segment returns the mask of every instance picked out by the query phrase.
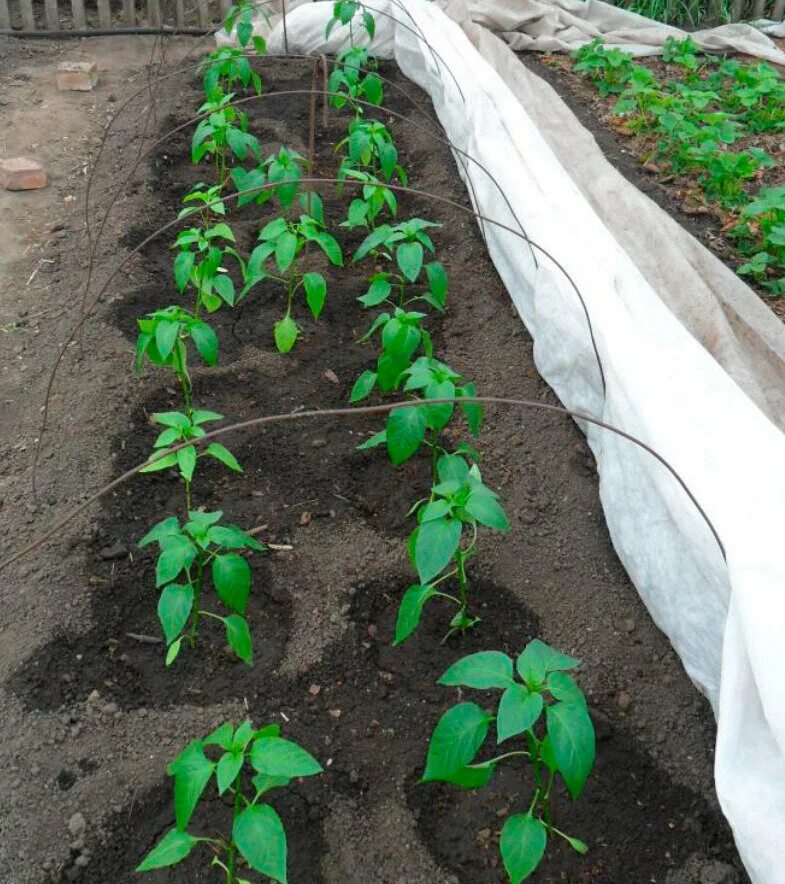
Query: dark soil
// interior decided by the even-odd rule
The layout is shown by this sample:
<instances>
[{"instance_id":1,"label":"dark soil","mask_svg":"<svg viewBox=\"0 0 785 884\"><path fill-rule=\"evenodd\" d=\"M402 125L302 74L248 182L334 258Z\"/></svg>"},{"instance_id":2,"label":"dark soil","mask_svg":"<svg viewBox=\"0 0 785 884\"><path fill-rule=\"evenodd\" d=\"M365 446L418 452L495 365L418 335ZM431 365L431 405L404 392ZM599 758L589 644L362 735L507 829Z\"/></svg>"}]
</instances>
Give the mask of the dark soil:
<instances>
[{"instance_id":1,"label":"dark soil","mask_svg":"<svg viewBox=\"0 0 785 884\"><path fill-rule=\"evenodd\" d=\"M409 507L427 488L429 465L424 457L393 470L382 451L358 454L354 446L380 425L372 420L287 424L224 440L246 467L241 477L210 467L197 475L196 501L247 528L264 526L259 538L286 548L252 557L255 667L242 665L226 650L220 630L204 629L198 647L164 670L162 645L143 640L158 637L152 551L134 546L150 525L182 507L178 480L161 474L139 478L110 496L75 546L81 551L89 612L81 635L64 627L18 666L8 685L31 716L54 713L70 726L98 734L83 761L60 762L56 792L71 796L129 747L155 762L156 775L130 784L131 797L95 794L85 812L103 823L88 839L90 862L82 872L75 864L79 846L50 880L119 883L139 880L132 870L172 822L171 782L164 777L165 761L220 721L224 703L261 725L272 720L321 759L327 773L272 797L287 827L292 884L479 884L503 881L496 841L505 816L526 806L531 789L524 772L511 766L477 794L418 784L430 732L457 692L437 686L436 679L459 655L492 648L515 654L535 635L583 658L582 682L598 729L597 769L579 803L556 798L557 825L591 844L587 858L556 844L532 882L693 882L678 873L690 863L723 863L735 883L744 880L728 829L711 794L712 715L642 606L614 553L602 518L593 460L576 426L553 413L490 413L479 443L485 479L502 493L514 527L510 537L483 536L471 576L472 601L483 622L470 635L442 644L450 613L434 604L417 632L400 649L391 646L398 601L413 577L404 552ZM354 343L370 320L355 300L364 291L361 269L332 270L314 253L312 266L328 276L328 306L317 324L298 306L303 336L287 358L274 352L271 325L283 312L281 292L261 284L236 311L221 311L212 318L222 344L219 368L193 372L197 404L238 420L256 414L345 405L355 377L373 362L373 348ZM474 223L418 199L400 197L400 216L430 217L446 224L434 237L452 283L447 314L433 325L436 352L486 393L557 401L532 367L532 342L512 309ZM172 254L165 237L150 244L103 315L124 334L129 361L137 316L179 299L170 281ZM141 217L128 217L123 243L134 244L174 216L188 187L206 174L188 164L187 136L180 134L152 161L151 196ZM166 375L148 369L132 389L133 406L113 427L114 474L143 459L155 435L146 415L179 403ZM388 120L414 185L469 204L449 152L414 127ZM267 99L247 106L252 129L271 151L283 143L307 154L309 105L305 96ZM317 113L315 170L330 177L347 118L333 111L325 130ZM267 93L308 87L311 64L269 59L263 69ZM241 249L248 250L270 210L253 206L229 212ZM216 876L196 857L176 869L147 876L150 882L212 882ZM199 102L198 84L187 84L167 100L174 116L158 121L163 132L181 122ZM347 201L325 185L326 216L348 251L361 238L338 227ZM195 819L195 831L215 830L228 815L216 798ZM388 107L417 117L406 98L389 89ZM94 691L117 728L104 732L94 705ZM405 836L387 809L393 806L412 822ZM415 89L390 65L383 71L411 94ZM354 809L344 837L338 836L346 807ZM195 732L177 724L195 717L205 727ZM129 369L116 358L111 370Z\"/></svg>"}]
</instances>

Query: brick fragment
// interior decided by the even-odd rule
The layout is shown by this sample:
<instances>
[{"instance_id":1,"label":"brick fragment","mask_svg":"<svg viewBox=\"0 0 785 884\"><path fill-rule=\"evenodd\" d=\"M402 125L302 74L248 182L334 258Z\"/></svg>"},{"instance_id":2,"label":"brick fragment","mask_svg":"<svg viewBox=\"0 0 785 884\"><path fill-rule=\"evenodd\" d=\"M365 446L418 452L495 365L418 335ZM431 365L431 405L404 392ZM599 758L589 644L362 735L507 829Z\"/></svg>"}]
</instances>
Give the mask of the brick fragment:
<instances>
[{"instance_id":1,"label":"brick fragment","mask_svg":"<svg viewBox=\"0 0 785 884\"><path fill-rule=\"evenodd\" d=\"M42 165L36 161L25 157L17 157L0 160L0 188L15 191L38 189L45 187L47 183L46 171Z\"/></svg>"},{"instance_id":2,"label":"brick fragment","mask_svg":"<svg viewBox=\"0 0 785 884\"><path fill-rule=\"evenodd\" d=\"M97 62L81 62L67 61L59 64L57 70L57 86L60 91L91 91L98 82Z\"/></svg>"}]
</instances>

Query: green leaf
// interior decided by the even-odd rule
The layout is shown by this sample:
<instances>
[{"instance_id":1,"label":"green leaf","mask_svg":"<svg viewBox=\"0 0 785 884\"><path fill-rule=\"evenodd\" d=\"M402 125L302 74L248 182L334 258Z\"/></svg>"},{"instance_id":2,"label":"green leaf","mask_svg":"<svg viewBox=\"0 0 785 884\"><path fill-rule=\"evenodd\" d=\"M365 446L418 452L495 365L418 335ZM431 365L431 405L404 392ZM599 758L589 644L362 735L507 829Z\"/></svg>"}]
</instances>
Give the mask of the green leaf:
<instances>
[{"instance_id":1,"label":"green leaf","mask_svg":"<svg viewBox=\"0 0 785 884\"><path fill-rule=\"evenodd\" d=\"M568 656L552 648L538 639L534 639L526 647L516 660L517 671L525 682L538 684L544 681L546 676L549 672L567 670L574 668L580 664L580 660Z\"/></svg>"},{"instance_id":2,"label":"green leaf","mask_svg":"<svg viewBox=\"0 0 785 884\"><path fill-rule=\"evenodd\" d=\"M268 223L259 233L258 239L262 241L277 240L282 234L288 230L288 225L286 219L279 217Z\"/></svg>"},{"instance_id":3,"label":"green leaf","mask_svg":"<svg viewBox=\"0 0 785 884\"><path fill-rule=\"evenodd\" d=\"M291 351L298 337L298 328L295 322L288 313L283 318L275 323L274 330L274 337L277 349L282 353L287 353Z\"/></svg>"},{"instance_id":4,"label":"green leaf","mask_svg":"<svg viewBox=\"0 0 785 884\"><path fill-rule=\"evenodd\" d=\"M208 530L208 537L210 541L218 545L230 548L239 549L247 547L260 551L265 551L266 547L257 541L237 526L226 526L216 525Z\"/></svg>"},{"instance_id":5,"label":"green leaf","mask_svg":"<svg viewBox=\"0 0 785 884\"><path fill-rule=\"evenodd\" d=\"M197 458L195 446L187 446L176 451L177 462L181 475L185 481L189 482L192 480Z\"/></svg>"},{"instance_id":6,"label":"green leaf","mask_svg":"<svg viewBox=\"0 0 785 884\"><path fill-rule=\"evenodd\" d=\"M423 408L410 406L393 409L388 416L386 427L386 439L389 455L393 464L398 465L403 463L415 453L424 439L427 426L427 416Z\"/></svg>"},{"instance_id":7,"label":"green leaf","mask_svg":"<svg viewBox=\"0 0 785 884\"><path fill-rule=\"evenodd\" d=\"M156 323L155 328L155 343L161 358L165 360L171 353L177 340L180 326L178 322L163 319L159 319Z\"/></svg>"},{"instance_id":8,"label":"green leaf","mask_svg":"<svg viewBox=\"0 0 785 884\"><path fill-rule=\"evenodd\" d=\"M186 538L181 535L171 535L161 539L162 550L156 564L156 587L161 587L175 579L185 567L189 567L196 557L197 551L194 545Z\"/></svg>"},{"instance_id":9,"label":"green leaf","mask_svg":"<svg viewBox=\"0 0 785 884\"><path fill-rule=\"evenodd\" d=\"M174 640L180 634L188 620L192 609L194 594L191 584L180 585L175 583L165 586L160 595L157 610L158 616L165 635L167 644L171 644Z\"/></svg>"},{"instance_id":10,"label":"green leaf","mask_svg":"<svg viewBox=\"0 0 785 884\"><path fill-rule=\"evenodd\" d=\"M177 464L177 453L169 453L155 459L155 461L140 469L139 472L144 474L167 469ZM155 454L161 453L163 452L155 452Z\"/></svg>"},{"instance_id":11,"label":"green leaf","mask_svg":"<svg viewBox=\"0 0 785 884\"><path fill-rule=\"evenodd\" d=\"M252 641L247 621L239 614L232 614L224 619L227 638L229 644L239 658L250 665L252 664Z\"/></svg>"},{"instance_id":12,"label":"green leaf","mask_svg":"<svg viewBox=\"0 0 785 884\"><path fill-rule=\"evenodd\" d=\"M153 542L158 541L173 534L179 534L179 519L175 516L170 516L155 525L138 543L138 547L144 547Z\"/></svg>"},{"instance_id":13,"label":"green leaf","mask_svg":"<svg viewBox=\"0 0 785 884\"><path fill-rule=\"evenodd\" d=\"M285 230L278 238L276 243L275 256L276 262L281 272L285 272L291 265L295 257L298 243L297 237L291 231Z\"/></svg>"},{"instance_id":14,"label":"green leaf","mask_svg":"<svg viewBox=\"0 0 785 884\"><path fill-rule=\"evenodd\" d=\"M399 645L414 631L419 624L423 607L428 600L438 593L432 586L416 584L409 587L402 598L397 617L394 645Z\"/></svg>"},{"instance_id":15,"label":"green leaf","mask_svg":"<svg viewBox=\"0 0 785 884\"><path fill-rule=\"evenodd\" d=\"M485 485L474 485L465 506L466 511L478 522L490 528L502 531L510 531L510 526L507 517L495 494Z\"/></svg>"},{"instance_id":16,"label":"green leaf","mask_svg":"<svg viewBox=\"0 0 785 884\"><path fill-rule=\"evenodd\" d=\"M386 443L387 435L387 430L382 430L363 442L356 446L356 450L361 451L368 450Z\"/></svg>"},{"instance_id":17,"label":"green leaf","mask_svg":"<svg viewBox=\"0 0 785 884\"><path fill-rule=\"evenodd\" d=\"M205 450L206 454L218 460L230 469L237 472L243 472L243 469L233 454L220 443L210 443Z\"/></svg>"},{"instance_id":18,"label":"green leaf","mask_svg":"<svg viewBox=\"0 0 785 884\"><path fill-rule=\"evenodd\" d=\"M357 379L352 389L349 400L351 404L367 398L373 390L376 384L377 378L377 373L366 369Z\"/></svg>"},{"instance_id":19,"label":"green leaf","mask_svg":"<svg viewBox=\"0 0 785 884\"><path fill-rule=\"evenodd\" d=\"M558 702L546 708L547 732L557 766L573 799L579 796L593 767L595 755L595 737L594 730L587 708L584 704Z\"/></svg>"},{"instance_id":20,"label":"green leaf","mask_svg":"<svg viewBox=\"0 0 785 884\"><path fill-rule=\"evenodd\" d=\"M204 322L193 323L190 329L191 336L198 351L205 363L209 366L217 365L219 345L217 335L210 325Z\"/></svg>"},{"instance_id":21,"label":"green leaf","mask_svg":"<svg viewBox=\"0 0 785 884\"><path fill-rule=\"evenodd\" d=\"M193 848L199 843L200 839L192 836L186 832L175 829L170 829L137 868L135 872L143 872L175 865L188 856Z\"/></svg>"},{"instance_id":22,"label":"green leaf","mask_svg":"<svg viewBox=\"0 0 785 884\"><path fill-rule=\"evenodd\" d=\"M241 556L235 553L228 553L215 556L212 563L212 577L218 596L227 606L241 614L245 614L251 583L251 570L247 561Z\"/></svg>"},{"instance_id":23,"label":"green leaf","mask_svg":"<svg viewBox=\"0 0 785 884\"><path fill-rule=\"evenodd\" d=\"M428 278L430 291L438 304L443 308L445 304L448 290L448 283L446 273L443 265L439 262L430 262L425 267L427 278Z\"/></svg>"},{"instance_id":24,"label":"green leaf","mask_svg":"<svg viewBox=\"0 0 785 884\"><path fill-rule=\"evenodd\" d=\"M483 651L466 656L451 665L437 683L444 685L459 685L477 689L501 688L505 689L514 683L513 661L507 654L497 651Z\"/></svg>"},{"instance_id":25,"label":"green leaf","mask_svg":"<svg viewBox=\"0 0 785 884\"><path fill-rule=\"evenodd\" d=\"M252 778L252 782L257 791L258 795L264 794L272 789L283 787L289 784L290 779L286 777L271 777L266 774L260 773Z\"/></svg>"},{"instance_id":26,"label":"green leaf","mask_svg":"<svg viewBox=\"0 0 785 884\"><path fill-rule=\"evenodd\" d=\"M181 412L174 411L172 412L159 412L151 414L151 419L156 423L164 426L181 429L189 429L191 426L191 422L185 414Z\"/></svg>"},{"instance_id":27,"label":"green leaf","mask_svg":"<svg viewBox=\"0 0 785 884\"><path fill-rule=\"evenodd\" d=\"M502 829L500 841L500 851L505 868L512 884L517 884L530 876L540 863L543 857L547 843L547 833L542 823L528 814L515 814L507 819Z\"/></svg>"},{"instance_id":28,"label":"green leaf","mask_svg":"<svg viewBox=\"0 0 785 884\"><path fill-rule=\"evenodd\" d=\"M356 262L360 260L366 255L384 243L391 234L391 227L386 224L379 226L366 237L360 245L354 255L352 261Z\"/></svg>"},{"instance_id":29,"label":"green leaf","mask_svg":"<svg viewBox=\"0 0 785 884\"><path fill-rule=\"evenodd\" d=\"M175 778L174 797L176 826L181 831L186 828L196 806L213 773L215 766L204 754L202 742L197 740L188 745L184 751L168 766L168 772Z\"/></svg>"},{"instance_id":30,"label":"green leaf","mask_svg":"<svg viewBox=\"0 0 785 884\"><path fill-rule=\"evenodd\" d=\"M517 735L531 728L540 716L544 707L542 695L536 692L529 692L525 686L515 683L507 688L502 695L498 708L497 723L497 741L500 743L512 736Z\"/></svg>"},{"instance_id":31,"label":"green leaf","mask_svg":"<svg viewBox=\"0 0 785 884\"><path fill-rule=\"evenodd\" d=\"M427 584L445 568L452 559L459 546L462 529L461 522L455 519L445 519L429 521L419 526L414 549L415 566L418 572L421 584Z\"/></svg>"},{"instance_id":32,"label":"green leaf","mask_svg":"<svg viewBox=\"0 0 785 884\"><path fill-rule=\"evenodd\" d=\"M384 279L377 279L372 281L366 294L357 299L365 306L369 308L377 306L382 303L389 297L392 288L391 283Z\"/></svg>"},{"instance_id":33,"label":"green leaf","mask_svg":"<svg viewBox=\"0 0 785 884\"><path fill-rule=\"evenodd\" d=\"M259 737L252 745L250 755L251 762L256 770L269 776L294 778L312 776L322 772L322 767L311 754L295 743L280 737L272 736L268 737Z\"/></svg>"},{"instance_id":34,"label":"green leaf","mask_svg":"<svg viewBox=\"0 0 785 884\"><path fill-rule=\"evenodd\" d=\"M244 755L242 751L233 751L231 752L225 752L218 761L216 769L216 776L219 795L222 795L233 783L243 765Z\"/></svg>"},{"instance_id":35,"label":"green leaf","mask_svg":"<svg viewBox=\"0 0 785 884\"><path fill-rule=\"evenodd\" d=\"M425 770L421 782L437 781L441 780L451 782L451 776L468 765L476 755L486 736L492 716L473 703L460 703L450 709L442 716L430 738Z\"/></svg>"},{"instance_id":36,"label":"green leaf","mask_svg":"<svg viewBox=\"0 0 785 884\"><path fill-rule=\"evenodd\" d=\"M182 642L182 637L176 640L168 647L165 659L165 666L170 666L180 653Z\"/></svg>"},{"instance_id":37,"label":"green leaf","mask_svg":"<svg viewBox=\"0 0 785 884\"><path fill-rule=\"evenodd\" d=\"M423 246L418 242L407 242L399 245L396 252L397 263L403 274L410 282L416 282L423 264L424 256Z\"/></svg>"},{"instance_id":38,"label":"green leaf","mask_svg":"<svg viewBox=\"0 0 785 884\"><path fill-rule=\"evenodd\" d=\"M459 482L462 486L467 480L469 475L469 466L461 455L454 454L452 455L442 455L437 462L437 474L440 481L445 482L452 480Z\"/></svg>"},{"instance_id":39,"label":"green leaf","mask_svg":"<svg viewBox=\"0 0 785 884\"><path fill-rule=\"evenodd\" d=\"M585 698L582 692L574 680L568 675L562 672L556 672L549 673L546 683L546 687L554 697L555 699L569 703L586 704Z\"/></svg>"},{"instance_id":40,"label":"green leaf","mask_svg":"<svg viewBox=\"0 0 785 884\"><path fill-rule=\"evenodd\" d=\"M179 252L174 261L173 274L178 291L182 293L185 289L188 283L195 259L195 253L189 250Z\"/></svg>"},{"instance_id":41,"label":"green leaf","mask_svg":"<svg viewBox=\"0 0 785 884\"><path fill-rule=\"evenodd\" d=\"M478 436L481 428L484 412L482 404L478 403L472 403L468 404L458 404L465 417L469 426L470 431L474 437ZM476 386L472 383L468 383L461 387L456 388L456 397L476 397Z\"/></svg>"},{"instance_id":42,"label":"green leaf","mask_svg":"<svg viewBox=\"0 0 785 884\"><path fill-rule=\"evenodd\" d=\"M323 309L326 298L327 290L327 285L323 276L319 273L306 273L303 278L303 282L306 294L306 299L309 307L315 319L318 319Z\"/></svg>"},{"instance_id":43,"label":"green leaf","mask_svg":"<svg viewBox=\"0 0 785 884\"><path fill-rule=\"evenodd\" d=\"M320 247L330 262L335 266L343 266L343 256L339 245L336 239L331 235L324 231L320 231L314 236L314 240Z\"/></svg>"},{"instance_id":44,"label":"green leaf","mask_svg":"<svg viewBox=\"0 0 785 884\"><path fill-rule=\"evenodd\" d=\"M234 730L231 722L225 722L217 728L202 741L204 745L217 745L227 751L231 748L233 733Z\"/></svg>"},{"instance_id":45,"label":"green leaf","mask_svg":"<svg viewBox=\"0 0 785 884\"><path fill-rule=\"evenodd\" d=\"M273 808L268 805L254 805L248 807L235 818L232 836L236 846L251 868L282 884L286 884L287 848L285 832L282 822Z\"/></svg>"}]
</instances>

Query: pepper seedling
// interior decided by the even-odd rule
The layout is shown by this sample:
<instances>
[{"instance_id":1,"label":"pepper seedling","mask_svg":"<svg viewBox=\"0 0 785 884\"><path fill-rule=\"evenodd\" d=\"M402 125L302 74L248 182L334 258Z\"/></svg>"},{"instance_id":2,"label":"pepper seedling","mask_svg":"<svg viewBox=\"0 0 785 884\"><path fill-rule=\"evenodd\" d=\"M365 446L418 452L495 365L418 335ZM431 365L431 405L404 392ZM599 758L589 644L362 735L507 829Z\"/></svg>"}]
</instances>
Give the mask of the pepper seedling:
<instances>
[{"instance_id":1,"label":"pepper seedling","mask_svg":"<svg viewBox=\"0 0 785 884\"><path fill-rule=\"evenodd\" d=\"M329 78L328 91L335 94L331 95L330 102L335 108L342 108L348 105L357 113L362 113L363 105L359 104L357 98L378 106L382 104L384 95L382 80L376 72L379 66L376 58L367 47L352 46L338 54L335 66Z\"/></svg>"},{"instance_id":2,"label":"pepper seedling","mask_svg":"<svg viewBox=\"0 0 785 884\"><path fill-rule=\"evenodd\" d=\"M263 553L267 548L235 525L221 525L222 512L190 511L183 525L176 516L167 517L152 528L138 543L141 548L157 542L159 550L155 573L157 588L161 590L158 606L158 616L167 642L166 665L170 665L178 656L186 638L191 648L195 647L200 621L204 616L219 620L224 624L228 644L239 658L250 665L252 661L252 639L245 614L251 587L251 569L246 559L234 550L251 549ZM201 607L205 578L208 566L217 598L233 612L224 617ZM175 583L179 577L185 582Z\"/></svg>"},{"instance_id":3,"label":"pepper seedling","mask_svg":"<svg viewBox=\"0 0 785 884\"><path fill-rule=\"evenodd\" d=\"M374 17L370 11L364 7L362 3L355 0L338 0L334 3L332 16L326 26L325 39L328 39L333 29L338 25L348 26L350 30L350 43L354 46L354 20L358 16L370 40L374 38L376 25Z\"/></svg>"},{"instance_id":4,"label":"pepper seedling","mask_svg":"<svg viewBox=\"0 0 785 884\"><path fill-rule=\"evenodd\" d=\"M344 176L362 182L361 196L353 199L349 205L346 220L342 222L341 226L352 230L358 227L364 227L371 231L376 229L376 221L385 210L393 217L397 215L397 200L393 191L375 176L364 171L349 169Z\"/></svg>"},{"instance_id":5,"label":"pepper seedling","mask_svg":"<svg viewBox=\"0 0 785 884\"><path fill-rule=\"evenodd\" d=\"M219 100L225 93L230 91L238 84L246 88L252 85L257 95L262 93L262 82L258 73L254 71L243 49L229 46L223 46L206 56L202 64L204 69L203 86L205 97L210 101ZM263 37L254 37L254 45L258 54L263 54L266 48ZM251 25L241 22L238 26L238 32Z\"/></svg>"},{"instance_id":6,"label":"pepper seedling","mask_svg":"<svg viewBox=\"0 0 785 884\"><path fill-rule=\"evenodd\" d=\"M507 533L510 526L497 494L485 485L476 463L470 467L463 455L443 453L437 456L436 465L438 481L431 490L430 496L413 507L418 523L407 543L410 559L418 574L419 582L408 588L401 602L396 623L395 645L401 644L418 627L425 603L435 598L445 599L459 608L451 620L445 640L458 631L464 632L480 621L469 613L467 562L475 555L479 525ZM457 596L444 591L443 586L448 581L456 581Z\"/></svg>"},{"instance_id":7,"label":"pepper seedling","mask_svg":"<svg viewBox=\"0 0 785 884\"><path fill-rule=\"evenodd\" d=\"M534 784L534 793L527 811L509 816L500 832L500 854L511 883L518 884L530 876L542 861L550 835L561 837L579 854L588 851L585 842L564 833L552 823L552 800L557 774L573 800L581 796L595 761L595 733L584 696L569 672L581 663L535 639L526 646L515 662L506 654L498 651L481 652L464 657L451 666L437 682L442 685L503 692L494 714L469 701L452 706L440 719L430 739L422 783L441 781L469 790L487 785L501 761L525 758ZM516 737L520 747L482 761L476 760L495 720L497 745Z\"/></svg>"},{"instance_id":8,"label":"pepper seedling","mask_svg":"<svg viewBox=\"0 0 785 884\"><path fill-rule=\"evenodd\" d=\"M195 165L208 155L213 155L217 181L220 186L225 183L228 154L230 153L243 162L249 154L261 162L261 149L258 139L249 130L247 115L232 106L234 92L207 101L199 109L200 114L208 113L208 116L199 122L193 134L191 146L191 160Z\"/></svg>"},{"instance_id":9,"label":"pepper seedling","mask_svg":"<svg viewBox=\"0 0 785 884\"><path fill-rule=\"evenodd\" d=\"M278 282L286 288L287 304L285 316L274 324L274 339L278 350L282 353L290 352L301 331L291 315L294 296L301 287L304 291L307 303L314 318L318 319L324 306L327 294L327 281L321 273L305 271L297 260L307 243L314 242L333 266L343 266L343 256L337 240L328 232L324 223L311 216L303 214L298 221L290 221L283 217L279 217L268 223L259 233L260 244L252 252L248 261L248 277L256 281L268 278ZM276 267L281 276L273 274L271 267Z\"/></svg>"},{"instance_id":10,"label":"pepper seedling","mask_svg":"<svg viewBox=\"0 0 785 884\"><path fill-rule=\"evenodd\" d=\"M335 152L345 154L338 172L338 179L345 178L350 169L365 171L389 181L396 175L405 187L408 183L408 177L403 167L398 161L398 152L388 128L382 122L357 116L350 122L347 136L336 145Z\"/></svg>"},{"instance_id":11,"label":"pepper seedling","mask_svg":"<svg viewBox=\"0 0 785 884\"><path fill-rule=\"evenodd\" d=\"M187 858L195 848L203 844L212 854L211 864L222 870L226 884L251 884L241 875L240 866L244 866L281 884L287 883L287 841L283 822L274 807L260 800L274 789L285 788L292 780L321 774L323 769L313 756L295 742L282 738L277 723L256 730L249 720L236 727L227 721L205 738L191 742L168 767L168 774L174 778L175 826L166 833L137 868L136 872L145 872L173 866ZM193 835L187 829L210 781L215 783L218 796L231 804L231 835Z\"/></svg>"},{"instance_id":12,"label":"pepper seedling","mask_svg":"<svg viewBox=\"0 0 785 884\"><path fill-rule=\"evenodd\" d=\"M179 249L173 265L173 274L177 289L182 294L190 282L196 291L194 313L198 317L203 306L211 313L219 309L223 303L234 306L236 296L234 283L223 263L229 256L237 260L242 277L246 278L246 264L234 246L223 243L236 243L233 231L224 221L213 225L201 228L188 228L179 233L173 247Z\"/></svg>"}]
</instances>

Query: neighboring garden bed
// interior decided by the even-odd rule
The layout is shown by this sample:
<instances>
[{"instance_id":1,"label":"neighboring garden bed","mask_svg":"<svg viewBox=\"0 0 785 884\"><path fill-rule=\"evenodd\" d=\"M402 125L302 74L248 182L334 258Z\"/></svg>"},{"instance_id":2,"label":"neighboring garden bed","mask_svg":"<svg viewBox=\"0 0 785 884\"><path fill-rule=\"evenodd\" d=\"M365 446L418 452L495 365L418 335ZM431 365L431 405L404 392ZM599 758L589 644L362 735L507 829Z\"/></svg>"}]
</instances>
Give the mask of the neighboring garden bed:
<instances>
[{"instance_id":1,"label":"neighboring garden bed","mask_svg":"<svg viewBox=\"0 0 785 884\"><path fill-rule=\"evenodd\" d=\"M678 219L762 295L776 313L785 315L782 296L785 292L785 84L776 68L764 63L702 55L688 38L680 44L670 39L663 58L635 58L619 50L603 47L597 40L571 57L521 55L522 60L555 87L594 135L611 162L646 193Z\"/></svg>"},{"instance_id":2,"label":"neighboring garden bed","mask_svg":"<svg viewBox=\"0 0 785 884\"><path fill-rule=\"evenodd\" d=\"M722 872L729 882L745 881L725 822L711 797L711 715L648 617L613 552L602 517L593 462L581 435L568 419L551 413L490 412L475 442L458 419L429 438L454 451L467 440L482 451L483 481L499 492L512 530L508 538L479 527L478 555L468 567L470 610L481 622L443 642L455 609L439 599L426 606L421 623L400 647L393 646L401 597L417 578L405 554L412 502L429 496L433 480L431 452L422 451L393 468L383 447L357 451L385 423L385 415L270 425L219 439L226 447L194 465L187 454L166 463L174 468L139 477L103 504L84 566L91 585L92 624L83 636L60 635L36 651L10 682L25 705L89 728L103 710L137 726L152 710L167 712L166 726L152 721L143 739L170 743L172 755L222 722L216 718L200 734L178 726L177 707L214 707L235 701L258 727L274 722L319 760L326 771L271 793L289 839L289 881L337 884L479 884L506 880L499 858L499 831L513 815L527 809L534 789L529 770L515 758L482 789L464 792L442 783L420 784L430 734L459 694L435 680L464 655L491 649L514 657L535 637L585 661L579 677L597 733L596 767L574 805L556 780L553 823L590 845L585 857L552 836L544 862L530 880L692 884ZM376 358L374 343L357 343L371 319L357 298L368 290L368 273L394 264L335 266L331 232L347 257L362 245L368 230L341 228L351 197L319 184L325 225L300 223L315 234L298 258L317 278L304 283L319 322L312 321L301 294L292 301L277 283L261 277L244 298L207 316L221 350L217 366L212 334L198 330L193 341L207 363L186 373L166 355L170 332L143 325L139 353L176 371L145 368L132 421L115 428L116 472L143 461L159 431L182 427L170 413L184 411L190 432L197 423L189 404L240 420L254 415L343 406ZM497 276L472 218L398 191L398 219L429 218L445 226L429 229L450 285L444 314L440 271L432 269L420 289L431 293L427 323L434 354L486 393L557 402L534 368L531 344ZM183 510L184 476L192 507L224 512L222 523L240 525L269 547L248 556L254 584L244 613L254 641L253 667L244 627L202 620L193 650L177 643L184 622L171 609L161 608L172 660L166 669L156 607L155 578L170 567L134 545L153 525ZM306 95L273 95L311 87L312 61L264 59L253 63L271 97L242 107L263 156L280 156L265 172L296 183L291 158L309 153L309 118L317 120L312 174L333 178L351 114L332 110L325 128ZM80 844L60 881L219 881L203 846L181 864L140 879L132 871L174 823L171 786L162 767L159 785L118 807L87 855ZM386 122L413 185L469 205L449 149L394 113L431 125L411 104L417 90L389 64L384 108L367 114ZM194 277L177 270L180 292L172 282L172 230L147 244L133 270L142 280L130 294L115 295L112 319L134 345L143 315L192 300ZM191 126L172 136L151 162L154 198L146 218L130 219L125 245L134 246L182 210L184 196L211 175L211 163L193 164ZM208 238L247 257L285 199L277 189L273 202L226 207L232 240L219 231ZM188 829L226 832L233 811L210 787ZM203 99L199 80L164 99L175 115L161 123L162 133L186 121ZM210 292L229 302L254 276L227 251L220 257L228 271ZM455 517L506 526L484 490L482 512L464 500ZM237 552L224 552L234 576L224 582L223 600L247 591ZM106 760L87 757L57 780L64 792ZM563 680L553 697L584 712L574 684ZM499 695L466 689L462 698L489 708ZM278 235L274 257L280 269L290 245ZM423 584L441 571L426 569L414 551ZM251 544L228 531L227 550ZM397 261L416 278L409 249ZM122 726L105 754L122 751ZM200 307L219 306L202 285ZM225 221L203 212L204 230ZM242 477L231 473L235 455L245 468ZM212 166L220 178L228 150ZM182 255L197 241L179 240ZM177 314L183 328L198 324Z\"/></svg>"}]
</instances>

